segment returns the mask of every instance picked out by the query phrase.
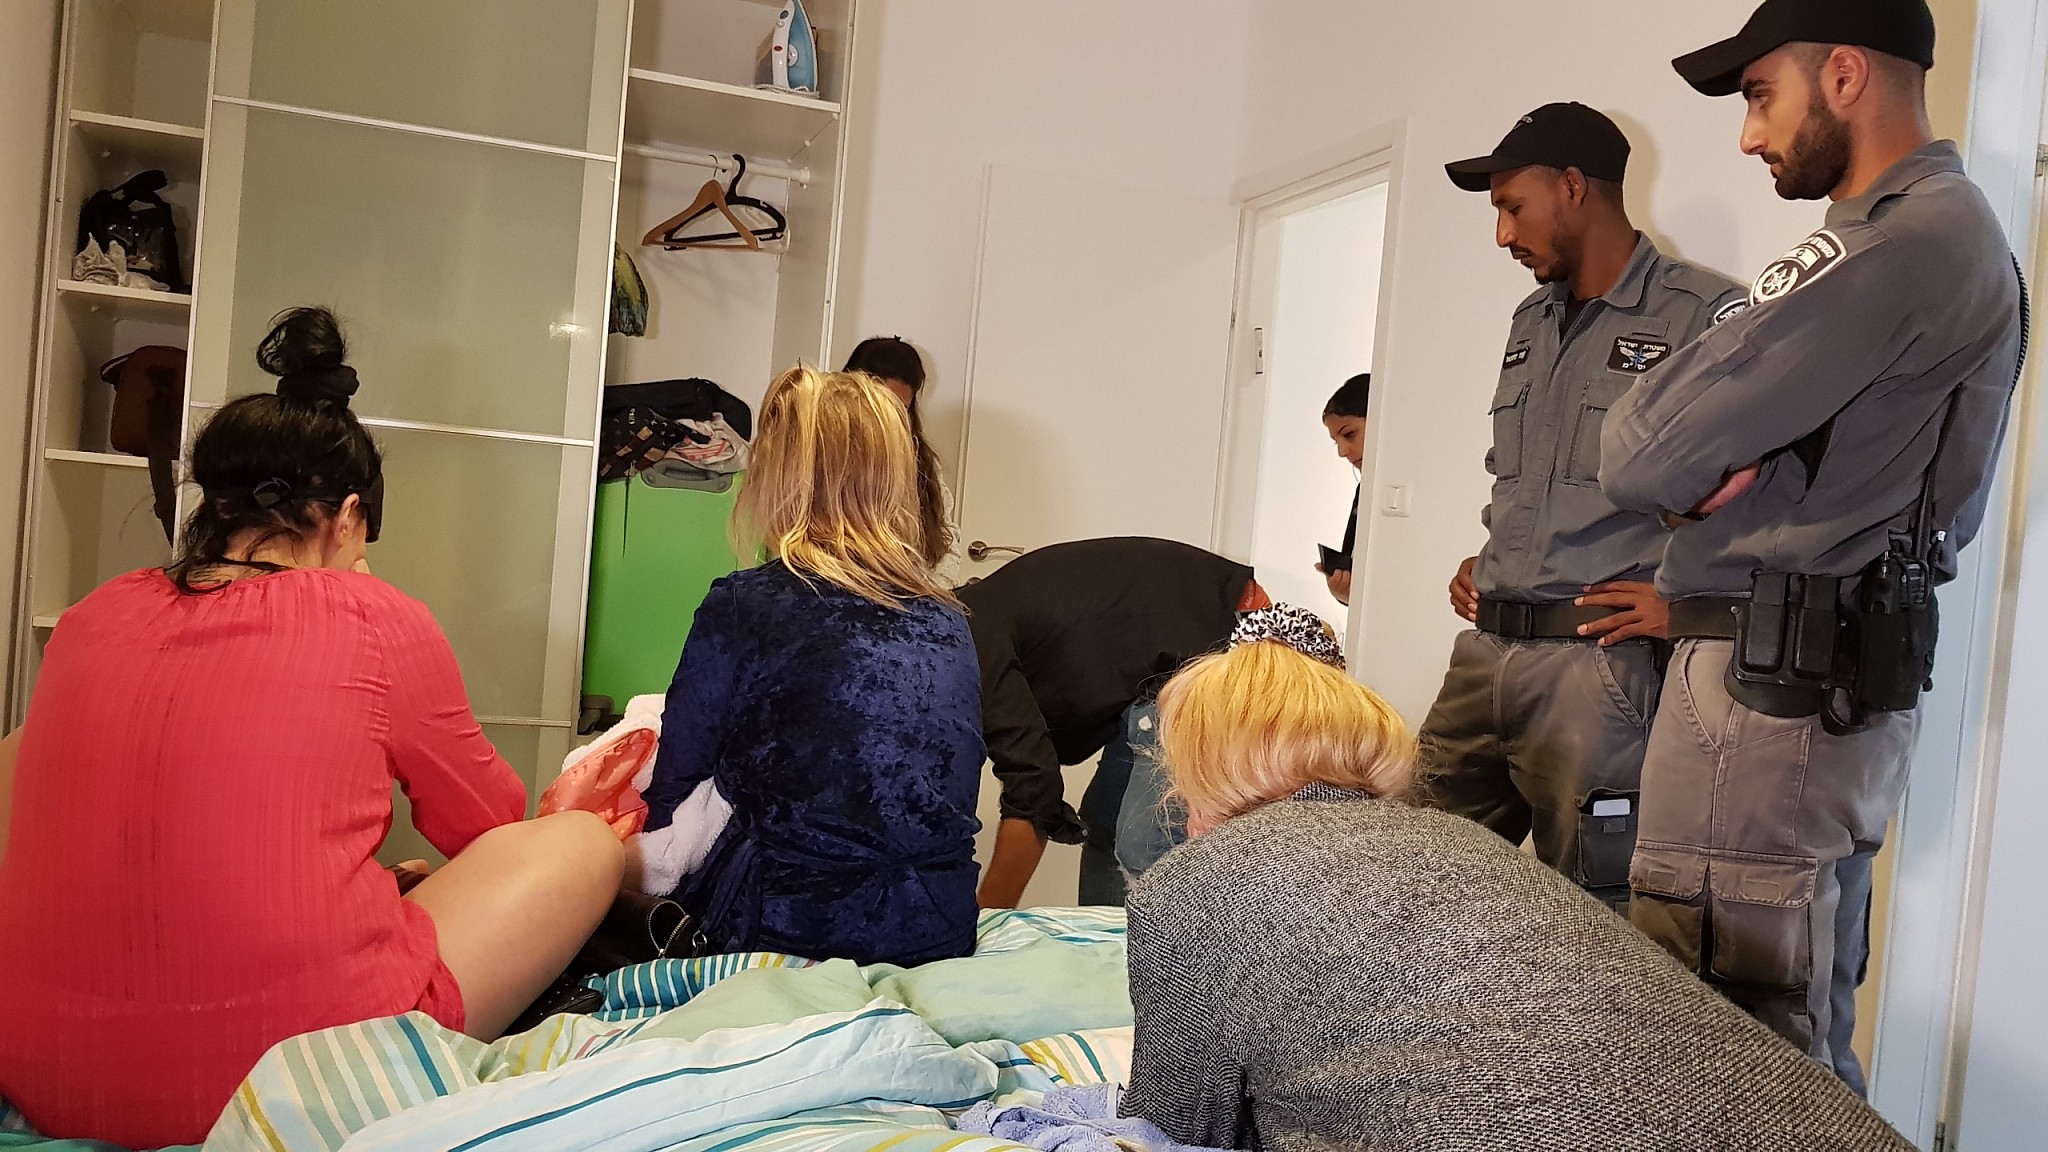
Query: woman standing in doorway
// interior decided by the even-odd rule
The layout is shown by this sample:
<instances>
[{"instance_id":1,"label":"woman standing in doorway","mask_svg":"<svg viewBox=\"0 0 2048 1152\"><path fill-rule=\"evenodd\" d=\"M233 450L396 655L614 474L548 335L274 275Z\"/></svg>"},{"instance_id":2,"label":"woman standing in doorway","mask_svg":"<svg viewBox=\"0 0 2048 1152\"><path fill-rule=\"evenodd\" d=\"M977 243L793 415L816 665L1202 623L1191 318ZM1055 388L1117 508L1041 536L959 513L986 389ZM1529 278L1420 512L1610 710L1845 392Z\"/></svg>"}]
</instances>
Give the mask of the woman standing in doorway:
<instances>
[{"instance_id":1,"label":"woman standing in doorway","mask_svg":"<svg viewBox=\"0 0 2048 1152\"><path fill-rule=\"evenodd\" d=\"M870 337L856 346L845 364L844 371L864 373L875 378L907 408L916 449L918 494L923 556L941 582L950 587L959 585L963 553L955 524L952 493L945 483L940 463L923 429L919 400L927 378L922 359L915 347L898 337Z\"/></svg>"},{"instance_id":2,"label":"woman standing in doorway","mask_svg":"<svg viewBox=\"0 0 2048 1152\"><path fill-rule=\"evenodd\" d=\"M1366 430L1366 421L1371 380L1369 372L1351 377L1334 393L1324 409L1322 420L1340 456L1355 469L1361 470ZM1342 566L1325 563L1317 563L1316 570L1324 575L1330 591L1340 603L1349 607L1352 587L1352 562L1356 536L1359 501L1356 495L1338 554Z\"/></svg>"}]
</instances>

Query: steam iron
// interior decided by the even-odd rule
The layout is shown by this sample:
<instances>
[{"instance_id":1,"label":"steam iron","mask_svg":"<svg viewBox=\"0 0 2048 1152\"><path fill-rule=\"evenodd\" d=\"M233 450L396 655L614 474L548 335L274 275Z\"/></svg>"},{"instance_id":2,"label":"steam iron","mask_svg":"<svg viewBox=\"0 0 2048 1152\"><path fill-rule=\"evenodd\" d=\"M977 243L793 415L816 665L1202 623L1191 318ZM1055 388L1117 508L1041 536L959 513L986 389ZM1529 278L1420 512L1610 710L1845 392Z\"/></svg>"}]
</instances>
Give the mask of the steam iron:
<instances>
[{"instance_id":1,"label":"steam iron","mask_svg":"<svg viewBox=\"0 0 2048 1152\"><path fill-rule=\"evenodd\" d=\"M801 0L786 0L778 14L776 27L764 45L757 67L756 87L811 96L818 95L818 76L815 37Z\"/></svg>"}]
</instances>

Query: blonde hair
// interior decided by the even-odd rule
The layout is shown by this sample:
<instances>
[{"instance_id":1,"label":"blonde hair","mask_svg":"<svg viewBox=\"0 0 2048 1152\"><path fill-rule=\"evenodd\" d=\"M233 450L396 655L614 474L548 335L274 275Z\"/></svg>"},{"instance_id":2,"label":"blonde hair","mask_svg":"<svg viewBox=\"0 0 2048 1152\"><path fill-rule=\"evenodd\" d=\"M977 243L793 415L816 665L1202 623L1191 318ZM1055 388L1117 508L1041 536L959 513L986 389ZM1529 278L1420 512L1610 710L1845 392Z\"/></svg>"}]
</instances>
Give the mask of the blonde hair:
<instances>
[{"instance_id":1,"label":"blonde hair","mask_svg":"<svg viewBox=\"0 0 2048 1152\"><path fill-rule=\"evenodd\" d=\"M1176 799L1186 806L1191 822L1212 826L1318 783L1390 798L1405 793L1413 772L1414 744L1400 716L1376 694L1341 672L1274 641L1260 641L1197 660L1173 678L1160 694L1161 747Z\"/></svg>"},{"instance_id":2,"label":"blonde hair","mask_svg":"<svg viewBox=\"0 0 2048 1152\"><path fill-rule=\"evenodd\" d=\"M738 552L780 559L798 578L823 580L885 607L900 608L907 599L929 597L957 607L959 602L923 559L916 449L904 407L874 378L863 373L824 373L800 366L779 376L767 393L733 517L733 539Z\"/></svg>"}]
</instances>

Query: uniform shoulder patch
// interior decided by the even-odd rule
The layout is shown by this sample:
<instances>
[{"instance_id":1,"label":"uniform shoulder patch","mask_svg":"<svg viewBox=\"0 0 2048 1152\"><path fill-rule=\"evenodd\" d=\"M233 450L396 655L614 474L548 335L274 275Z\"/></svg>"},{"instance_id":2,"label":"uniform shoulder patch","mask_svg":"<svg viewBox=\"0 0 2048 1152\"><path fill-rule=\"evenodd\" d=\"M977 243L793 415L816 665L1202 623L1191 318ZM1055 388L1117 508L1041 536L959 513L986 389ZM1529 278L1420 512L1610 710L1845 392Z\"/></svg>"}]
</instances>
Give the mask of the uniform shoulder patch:
<instances>
[{"instance_id":1,"label":"uniform shoulder patch","mask_svg":"<svg viewBox=\"0 0 2048 1152\"><path fill-rule=\"evenodd\" d=\"M1751 288L1749 305L1756 306L1780 299L1820 278L1839 265L1846 255L1846 248L1840 237L1831 229L1822 229L1809 236L1786 255L1770 264L1759 274Z\"/></svg>"},{"instance_id":2,"label":"uniform shoulder patch","mask_svg":"<svg viewBox=\"0 0 2048 1152\"><path fill-rule=\"evenodd\" d=\"M1715 327L1750 309L1751 303L1747 297L1739 297L1730 301L1715 312L1710 321L1709 327Z\"/></svg>"},{"instance_id":3,"label":"uniform shoulder patch","mask_svg":"<svg viewBox=\"0 0 2048 1152\"><path fill-rule=\"evenodd\" d=\"M1646 373L1670 355L1671 345L1663 341L1640 336L1618 337L1614 342L1607 367L1613 371L1639 375Z\"/></svg>"}]
</instances>

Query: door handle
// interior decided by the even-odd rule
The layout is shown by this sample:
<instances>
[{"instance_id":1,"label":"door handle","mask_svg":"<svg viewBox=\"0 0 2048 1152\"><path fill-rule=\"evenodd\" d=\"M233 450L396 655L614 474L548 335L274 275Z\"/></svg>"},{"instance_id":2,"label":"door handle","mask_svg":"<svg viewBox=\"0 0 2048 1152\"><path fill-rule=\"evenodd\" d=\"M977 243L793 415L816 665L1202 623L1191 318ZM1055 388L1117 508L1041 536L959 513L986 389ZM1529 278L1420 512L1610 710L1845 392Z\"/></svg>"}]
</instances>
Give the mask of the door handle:
<instances>
[{"instance_id":1,"label":"door handle","mask_svg":"<svg viewBox=\"0 0 2048 1152\"><path fill-rule=\"evenodd\" d=\"M970 542L966 550L967 558L976 563L984 562L992 556L999 554L1023 555L1027 549L1016 547L991 545L983 541L978 540Z\"/></svg>"}]
</instances>

